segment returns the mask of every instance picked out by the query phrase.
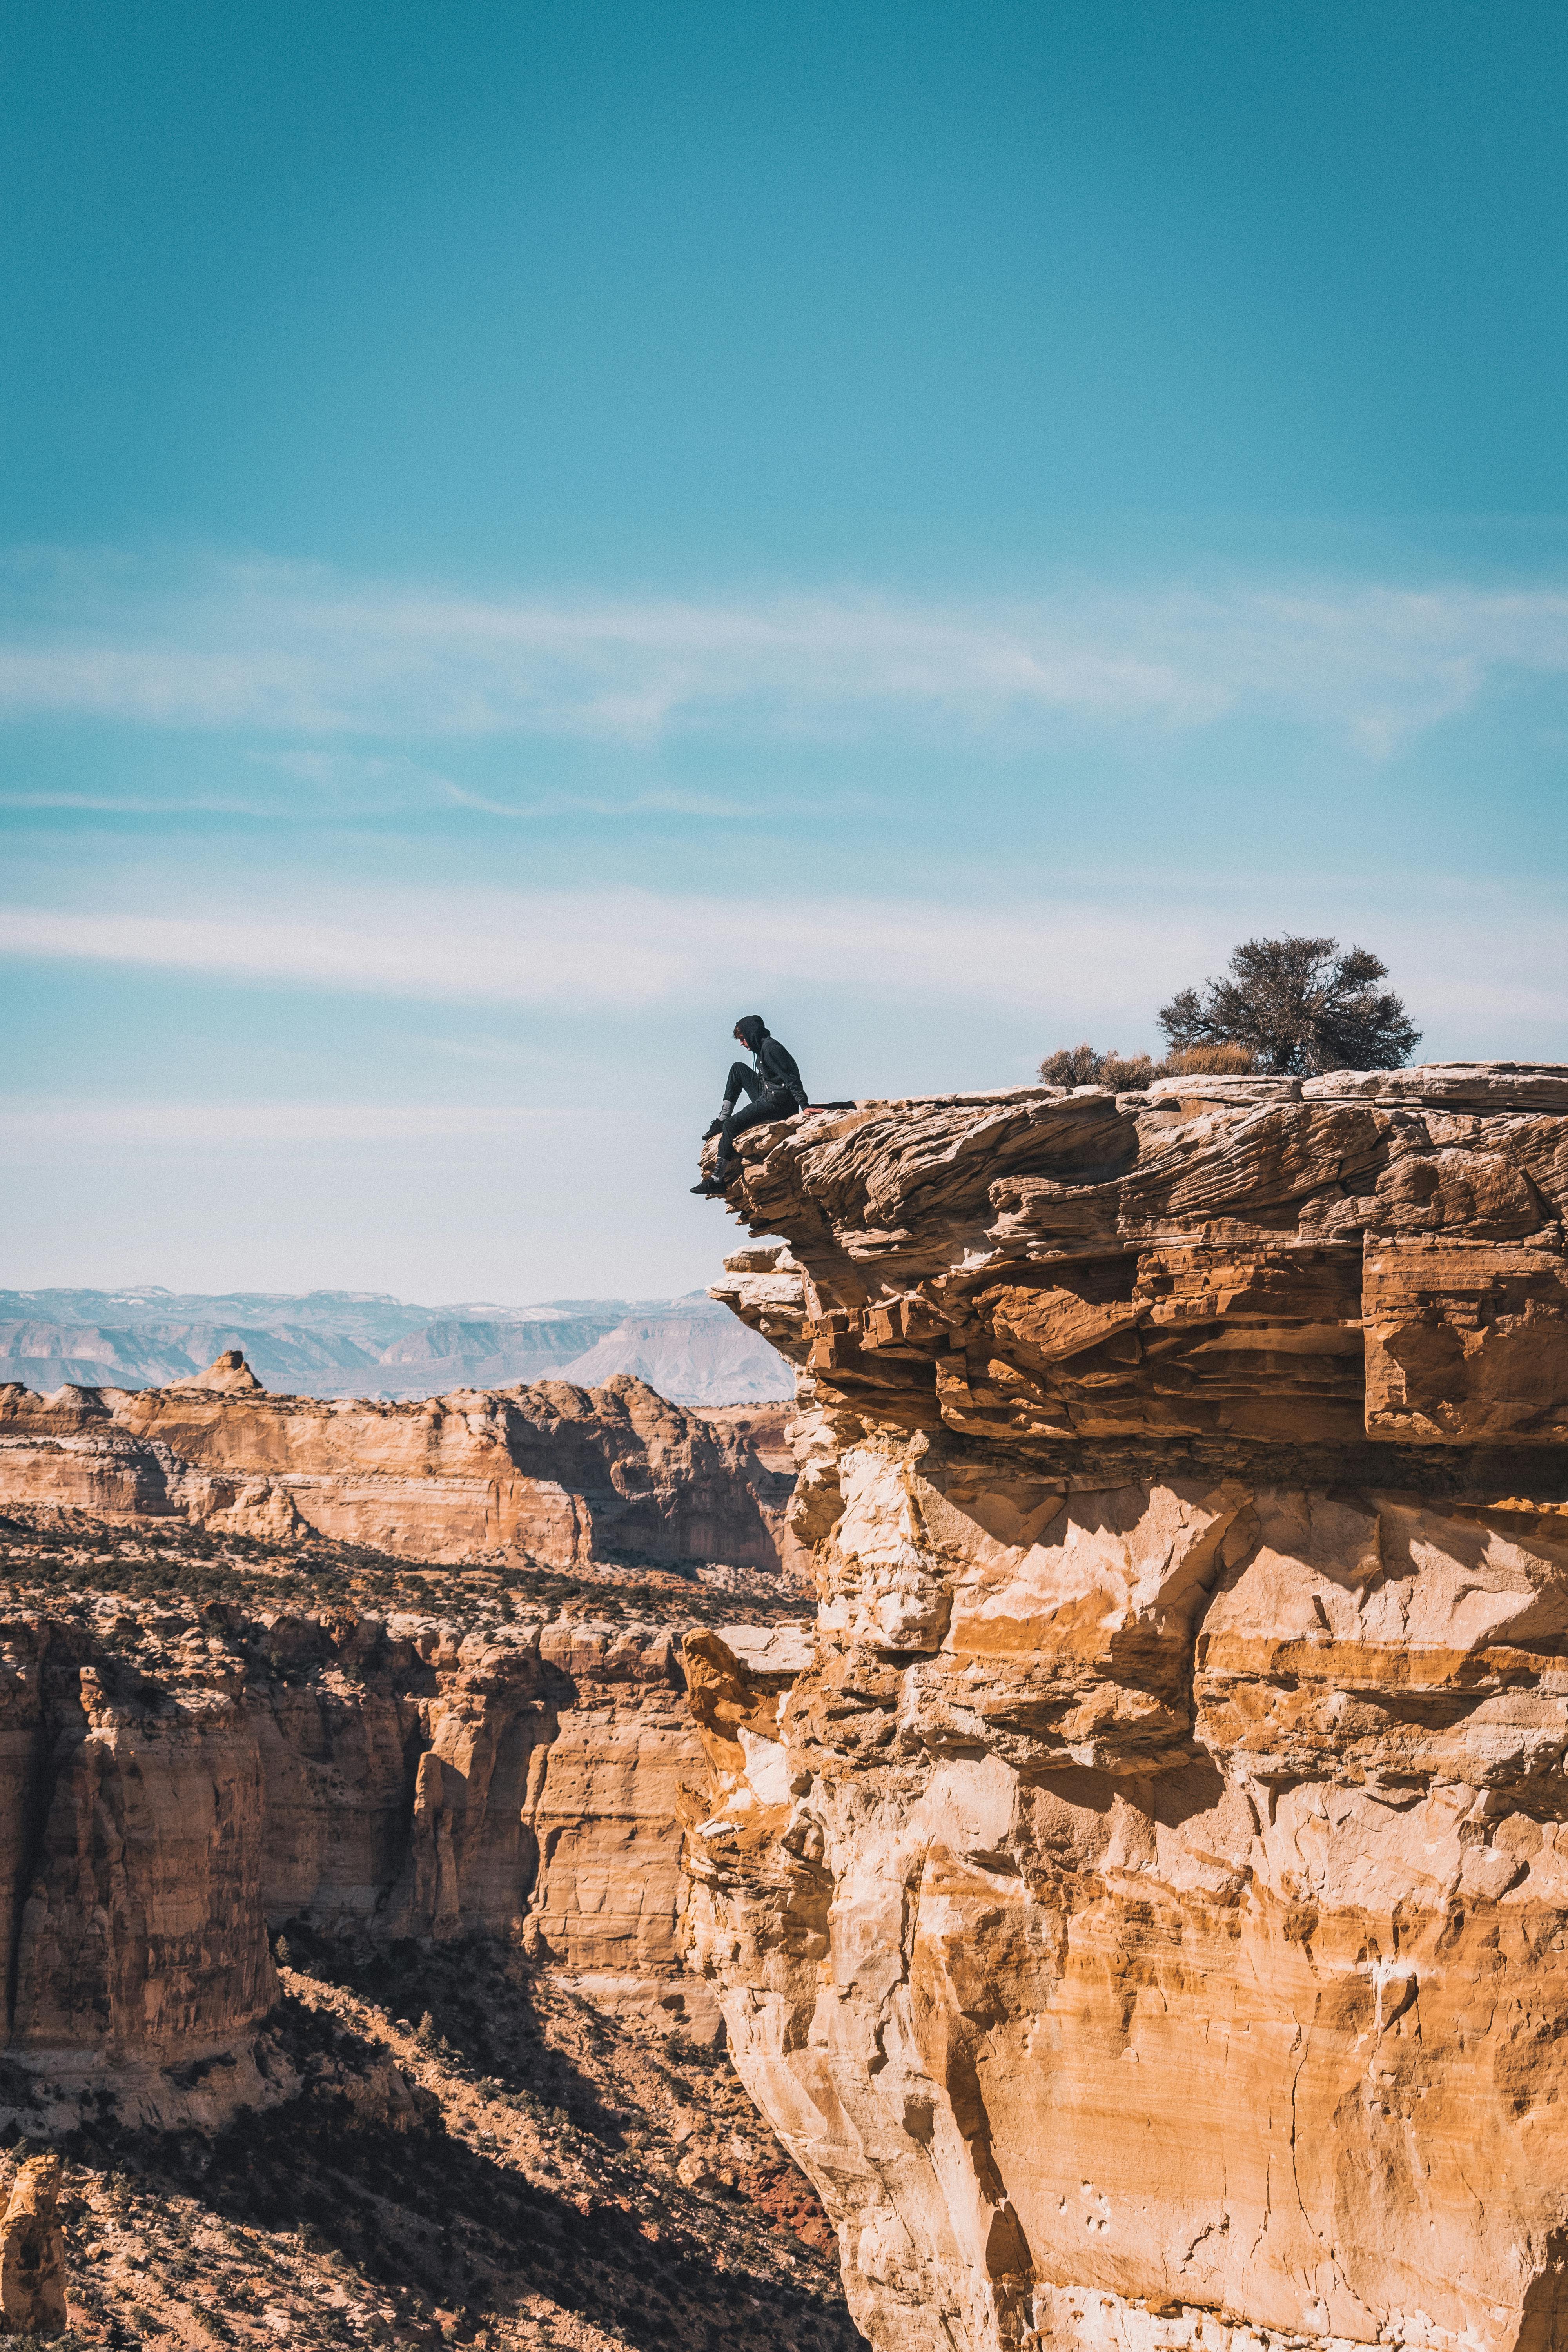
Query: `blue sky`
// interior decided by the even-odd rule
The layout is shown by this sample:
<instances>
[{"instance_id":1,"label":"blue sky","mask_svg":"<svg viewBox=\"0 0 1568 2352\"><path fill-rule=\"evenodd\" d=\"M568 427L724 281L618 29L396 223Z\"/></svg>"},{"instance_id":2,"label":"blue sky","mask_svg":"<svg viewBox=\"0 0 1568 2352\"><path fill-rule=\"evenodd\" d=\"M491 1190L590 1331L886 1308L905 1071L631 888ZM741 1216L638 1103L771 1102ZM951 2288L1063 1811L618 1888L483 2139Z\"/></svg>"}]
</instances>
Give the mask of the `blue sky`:
<instances>
[{"instance_id":1,"label":"blue sky","mask_svg":"<svg viewBox=\"0 0 1568 2352\"><path fill-rule=\"evenodd\" d=\"M823 1096L1012 1084L1059 1042L1155 1045L1157 1006L1255 931L1319 929L1379 948L1424 1032L1423 1055L1566 1056L1563 780L1568 761L1568 16L1548 5L773 6L25 5L0 25L0 971L8 1282L380 1287L427 1298L679 1290L709 1278L733 1228L685 1191L738 1012L763 1010Z\"/></svg>"}]
</instances>

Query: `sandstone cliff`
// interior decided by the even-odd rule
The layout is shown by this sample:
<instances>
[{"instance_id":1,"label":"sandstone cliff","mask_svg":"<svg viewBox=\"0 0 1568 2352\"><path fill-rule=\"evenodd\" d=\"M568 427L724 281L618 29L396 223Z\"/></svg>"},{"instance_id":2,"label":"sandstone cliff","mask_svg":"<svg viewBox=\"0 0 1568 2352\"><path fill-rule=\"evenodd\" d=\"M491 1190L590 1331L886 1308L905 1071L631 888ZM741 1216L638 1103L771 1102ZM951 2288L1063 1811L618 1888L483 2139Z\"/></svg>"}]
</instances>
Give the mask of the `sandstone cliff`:
<instances>
[{"instance_id":1,"label":"sandstone cliff","mask_svg":"<svg viewBox=\"0 0 1568 2352\"><path fill-rule=\"evenodd\" d=\"M712 1791L689 1841L696 1962L721 1987L736 2063L834 2215L856 2318L885 2352L1044 2343L1163 2348L1263 2339L1548 2352L1568 2341L1568 1069L1489 1065L1287 1080L1177 1080L1128 1097L1085 1089L888 1104L753 1132L732 1204L788 1246L739 1251L719 1296L810 1374L795 1527L815 1549L821 1601L809 1661L795 1677L709 1634L688 1644Z\"/></svg>"},{"instance_id":2,"label":"sandstone cliff","mask_svg":"<svg viewBox=\"0 0 1568 2352\"><path fill-rule=\"evenodd\" d=\"M466 1391L410 1404L268 1395L234 1350L201 1375L162 1390L66 1387L45 1398L15 1384L0 1386L0 1504L39 1504L118 1520L174 1517L220 1532L289 1538L319 1535L433 1561L524 1559L573 1567L615 1553L766 1566L778 1561L778 1529L790 1483L763 1465L741 1431L673 1405L626 1374L593 1391L553 1381L500 1391Z\"/></svg>"},{"instance_id":3,"label":"sandstone cliff","mask_svg":"<svg viewBox=\"0 0 1568 2352\"><path fill-rule=\"evenodd\" d=\"M258 2075L253 2043L279 1993L268 1931L282 1928L364 1950L439 1946L486 1934L523 1948L604 2009L648 2015L710 2040L719 2018L710 1990L681 1974L686 1886L679 1868L682 1792L701 1779L701 1756L671 1631L647 1624L484 1622L465 1633L448 1621L341 1612L252 1613L228 1604L148 1606L106 1596L0 1614L0 1927L5 2028L0 2104L31 2128L64 2122L86 2102L130 2116L211 2121L289 2088Z\"/></svg>"},{"instance_id":4,"label":"sandstone cliff","mask_svg":"<svg viewBox=\"0 0 1568 2352\"><path fill-rule=\"evenodd\" d=\"M0 1920L5 1965L0 2054L0 2210L42 2138L67 2152L60 2208L72 2343L468 2343L498 2352L642 2352L693 2331L709 2346L843 2352L856 2340L824 2252L833 2237L815 2194L751 2106L724 2054L712 1989L681 1973L686 1895L678 1819L702 1771L678 1654L679 1624L725 1615L712 1582L665 1569L564 1578L524 1565L457 1574L315 1538L309 1548L214 1533L169 1518L98 1527L69 1512L0 1516ZM0 2225L0 2334L58 2318L58 2232L19 2189ZM763 1655L778 1631L723 1624L724 1654ZM750 1580L763 1608L785 1606L776 1569ZM576 1594L570 1615L536 1615L551 1591Z\"/></svg>"}]
</instances>

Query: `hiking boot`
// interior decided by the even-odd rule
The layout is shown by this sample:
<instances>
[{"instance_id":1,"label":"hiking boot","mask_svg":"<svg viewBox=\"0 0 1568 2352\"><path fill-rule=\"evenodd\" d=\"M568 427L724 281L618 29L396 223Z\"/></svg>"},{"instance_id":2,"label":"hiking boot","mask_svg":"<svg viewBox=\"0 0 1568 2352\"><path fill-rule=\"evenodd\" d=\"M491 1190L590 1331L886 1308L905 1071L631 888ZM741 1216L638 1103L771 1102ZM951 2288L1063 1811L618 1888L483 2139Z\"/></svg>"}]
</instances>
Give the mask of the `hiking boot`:
<instances>
[{"instance_id":1,"label":"hiking boot","mask_svg":"<svg viewBox=\"0 0 1568 2352\"><path fill-rule=\"evenodd\" d=\"M715 1118L705 1131L702 1139L704 1143L719 1136L723 1127L723 1118Z\"/></svg>"},{"instance_id":2,"label":"hiking boot","mask_svg":"<svg viewBox=\"0 0 1568 2352\"><path fill-rule=\"evenodd\" d=\"M689 1189L695 1194L706 1197L723 1197L726 1191L726 1185L713 1178L706 1178Z\"/></svg>"}]
</instances>

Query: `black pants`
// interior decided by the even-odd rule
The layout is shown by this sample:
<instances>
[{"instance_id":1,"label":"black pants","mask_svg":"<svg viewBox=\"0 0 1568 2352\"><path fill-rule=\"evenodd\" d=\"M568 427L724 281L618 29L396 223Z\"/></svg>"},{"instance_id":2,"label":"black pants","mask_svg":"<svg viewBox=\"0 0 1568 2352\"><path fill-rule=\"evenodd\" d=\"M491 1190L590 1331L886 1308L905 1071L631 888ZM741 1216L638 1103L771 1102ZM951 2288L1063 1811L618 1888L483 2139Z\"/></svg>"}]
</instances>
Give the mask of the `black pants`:
<instances>
[{"instance_id":1,"label":"black pants","mask_svg":"<svg viewBox=\"0 0 1568 2352\"><path fill-rule=\"evenodd\" d=\"M753 1127L792 1115L796 1108L793 1097L785 1088L766 1087L751 1066L738 1062L731 1066L725 1083L723 1099L737 1104L721 1127L716 1159L715 1175L721 1180L733 1155L734 1139L739 1134ZM742 1095L752 1098L742 1108L739 1106Z\"/></svg>"}]
</instances>

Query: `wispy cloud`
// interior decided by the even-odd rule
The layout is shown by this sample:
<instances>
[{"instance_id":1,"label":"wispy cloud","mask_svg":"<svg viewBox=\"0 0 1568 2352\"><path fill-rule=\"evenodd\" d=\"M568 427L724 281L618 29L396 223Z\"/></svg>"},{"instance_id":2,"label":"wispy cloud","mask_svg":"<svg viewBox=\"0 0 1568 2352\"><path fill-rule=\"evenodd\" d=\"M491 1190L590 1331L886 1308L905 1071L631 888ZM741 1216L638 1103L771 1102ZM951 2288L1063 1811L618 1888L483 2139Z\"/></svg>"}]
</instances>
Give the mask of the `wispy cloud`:
<instances>
[{"instance_id":1,"label":"wispy cloud","mask_svg":"<svg viewBox=\"0 0 1568 2352\"><path fill-rule=\"evenodd\" d=\"M124 816L153 816L213 814L265 818L276 813L265 806L232 797L195 795L180 798L153 798L136 793L83 793L62 791L0 792L0 810L45 813L75 813Z\"/></svg>"},{"instance_id":2,"label":"wispy cloud","mask_svg":"<svg viewBox=\"0 0 1568 2352\"><path fill-rule=\"evenodd\" d=\"M441 1037L422 1040L422 1051L437 1056L480 1064L502 1066L527 1063L532 1059L531 1049L518 1040L472 1039Z\"/></svg>"},{"instance_id":3,"label":"wispy cloud","mask_svg":"<svg viewBox=\"0 0 1568 2352\"><path fill-rule=\"evenodd\" d=\"M950 999L1061 999L1064 971L1077 963L1145 968L1152 938L1202 954L1203 927L1173 917L1152 932L1142 913L1056 906L1035 917L891 899L753 901L624 890L588 893L355 893L305 915L227 909L198 915L0 908L0 954L107 962L426 999L487 1000L549 1005L648 1007L669 1000L705 999L715 969L742 989L804 983Z\"/></svg>"},{"instance_id":4,"label":"wispy cloud","mask_svg":"<svg viewBox=\"0 0 1568 2352\"><path fill-rule=\"evenodd\" d=\"M749 812L744 801L693 792L653 791L614 796L563 793L542 793L521 802L504 801L453 784L447 784L446 796L452 804L490 815L520 820L538 820L581 814L618 818L634 814L661 814L700 818L724 819L745 816Z\"/></svg>"},{"instance_id":5,"label":"wispy cloud","mask_svg":"<svg viewBox=\"0 0 1568 2352\"><path fill-rule=\"evenodd\" d=\"M1295 717L1336 727L1373 755L1460 710L1511 677L1568 677L1568 590L1555 583L1512 590L1457 583L1434 588L1237 577L1217 585L1164 583L1119 591L1070 580L1031 600L919 601L847 593L717 600L490 597L384 582L357 583L301 566L233 565L158 578L131 563L31 557L0 574L0 712L89 715L156 726L430 739L535 734L647 742L680 731L1031 730L1063 717L1100 725L1194 729L1239 711ZM298 774L329 774L315 751L291 755Z\"/></svg>"},{"instance_id":6,"label":"wispy cloud","mask_svg":"<svg viewBox=\"0 0 1568 2352\"><path fill-rule=\"evenodd\" d=\"M724 1002L833 996L849 1007L968 1005L1049 1015L1054 1027L1082 1021L1103 1044L1107 1021L1142 1035L1169 990L1218 967L1235 938L1293 923L1373 937L1423 1025L1500 1052L1522 1035L1547 1052L1568 1034L1568 925L1549 895L1473 885L1432 890L1407 909L1344 884L1302 909L1295 885L1242 880L1203 894L1121 877L1112 890L1056 888L1033 908L893 898L739 898L635 890L542 892L353 889L270 908L236 902L192 914L11 906L0 908L0 955L145 967L209 978L438 1002L502 1003L593 1016L710 1006L721 983Z\"/></svg>"}]
</instances>

